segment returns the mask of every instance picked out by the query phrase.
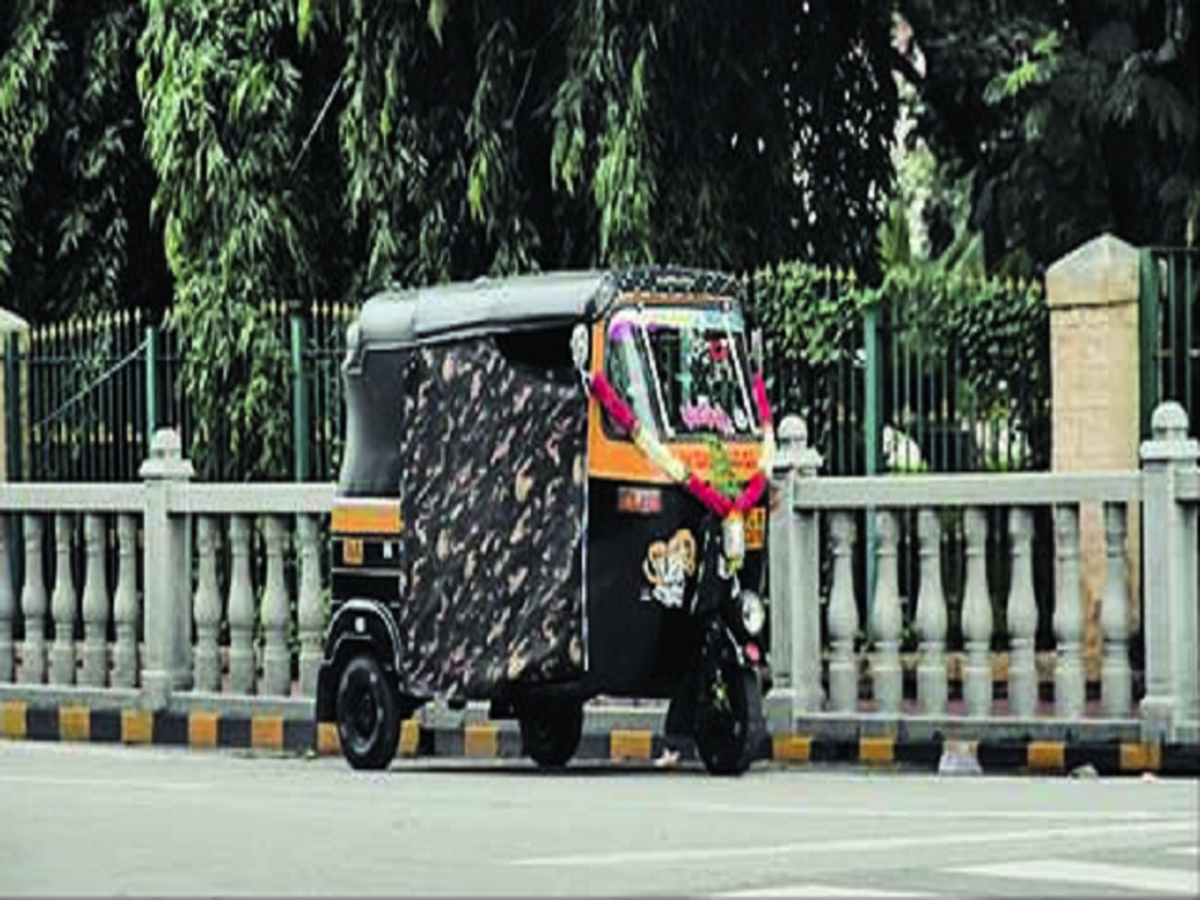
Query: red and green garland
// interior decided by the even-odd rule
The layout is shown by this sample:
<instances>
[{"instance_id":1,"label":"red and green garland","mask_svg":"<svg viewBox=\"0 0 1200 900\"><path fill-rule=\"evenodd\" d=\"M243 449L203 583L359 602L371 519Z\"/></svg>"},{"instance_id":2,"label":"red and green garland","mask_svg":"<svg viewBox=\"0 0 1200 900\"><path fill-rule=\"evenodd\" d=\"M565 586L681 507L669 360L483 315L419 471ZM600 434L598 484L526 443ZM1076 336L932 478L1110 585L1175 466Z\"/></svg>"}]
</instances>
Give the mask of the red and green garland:
<instances>
[{"instance_id":1,"label":"red and green garland","mask_svg":"<svg viewBox=\"0 0 1200 900\"><path fill-rule=\"evenodd\" d=\"M589 388L620 431L630 436L641 452L674 481L683 486L709 509L724 520L731 515L742 516L758 503L768 485L774 449L773 423L765 386L761 373L755 375L753 389L760 425L764 432L764 450L757 470L737 498L731 499L698 476L646 427L613 387L603 372L597 371L590 374Z\"/></svg>"}]
</instances>

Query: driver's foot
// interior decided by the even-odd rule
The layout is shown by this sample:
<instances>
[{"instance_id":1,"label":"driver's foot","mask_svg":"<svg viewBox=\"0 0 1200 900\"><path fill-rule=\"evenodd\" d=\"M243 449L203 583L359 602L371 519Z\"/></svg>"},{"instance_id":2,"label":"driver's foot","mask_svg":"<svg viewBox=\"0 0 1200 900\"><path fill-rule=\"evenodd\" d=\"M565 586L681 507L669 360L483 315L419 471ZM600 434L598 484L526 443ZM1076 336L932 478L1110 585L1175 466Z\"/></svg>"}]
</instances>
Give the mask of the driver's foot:
<instances>
[{"instance_id":1,"label":"driver's foot","mask_svg":"<svg viewBox=\"0 0 1200 900\"><path fill-rule=\"evenodd\" d=\"M655 762L655 768L673 768L677 766L680 758L680 751L668 748L664 748L661 754Z\"/></svg>"}]
</instances>

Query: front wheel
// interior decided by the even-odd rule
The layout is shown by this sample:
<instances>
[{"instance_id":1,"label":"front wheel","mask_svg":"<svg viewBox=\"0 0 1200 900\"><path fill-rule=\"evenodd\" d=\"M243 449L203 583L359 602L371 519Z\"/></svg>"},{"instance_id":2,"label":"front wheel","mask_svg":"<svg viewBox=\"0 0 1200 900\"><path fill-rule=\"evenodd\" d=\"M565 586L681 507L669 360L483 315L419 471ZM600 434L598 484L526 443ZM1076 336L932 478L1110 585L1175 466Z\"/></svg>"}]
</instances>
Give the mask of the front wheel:
<instances>
[{"instance_id":1,"label":"front wheel","mask_svg":"<svg viewBox=\"0 0 1200 900\"><path fill-rule=\"evenodd\" d=\"M694 736L698 753L710 773L717 775L740 775L748 768L757 749L762 719L761 688L754 672L741 666L728 654L720 651L714 642L705 647L700 666L694 724Z\"/></svg>"},{"instance_id":2,"label":"front wheel","mask_svg":"<svg viewBox=\"0 0 1200 900\"><path fill-rule=\"evenodd\" d=\"M336 714L339 737L343 754L352 767L359 770L379 770L387 768L393 760L397 749L401 724L400 705L396 690L373 654L361 653L351 658L342 671L339 681L336 700Z\"/></svg>"},{"instance_id":3,"label":"front wheel","mask_svg":"<svg viewBox=\"0 0 1200 900\"><path fill-rule=\"evenodd\" d=\"M521 712L519 722L524 752L540 766L555 768L564 766L575 754L582 736L583 713L582 703L563 699L562 701L544 701L532 705Z\"/></svg>"}]
</instances>

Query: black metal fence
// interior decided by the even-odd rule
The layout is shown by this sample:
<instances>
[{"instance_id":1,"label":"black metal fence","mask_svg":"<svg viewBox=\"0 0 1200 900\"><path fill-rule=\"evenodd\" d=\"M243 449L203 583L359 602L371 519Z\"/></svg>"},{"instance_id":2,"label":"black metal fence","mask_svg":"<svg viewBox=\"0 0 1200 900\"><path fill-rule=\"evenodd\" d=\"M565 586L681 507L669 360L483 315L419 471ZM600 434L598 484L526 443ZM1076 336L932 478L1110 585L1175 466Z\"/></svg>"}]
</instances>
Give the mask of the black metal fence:
<instances>
[{"instance_id":1,"label":"black metal fence","mask_svg":"<svg viewBox=\"0 0 1200 900\"><path fill-rule=\"evenodd\" d=\"M777 421L790 412L804 417L829 474L1049 468L1048 320L1039 284L1005 285L993 282L964 283L957 291L920 284L894 286L863 304L863 291L851 274L806 268L800 289L783 293L780 279L752 279L749 301L752 317L764 326L767 383ZM155 322L139 312L39 326L22 338L10 337L7 355L8 470L13 481L131 481L148 453L150 436L158 426L178 426L186 448L195 429L189 404L180 391L181 348L177 326L169 318ZM306 308L282 307L266 311L291 351L293 474L297 481L335 479L341 457L344 410L340 377L346 330L358 309L348 304L315 303ZM960 308L969 311L960 323L949 322ZM987 316L971 313L989 303Z\"/></svg>"},{"instance_id":2,"label":"black metal fence","mask_svg":"<svg viewBox=\"0 0 1200 900\"><path fill-rule=\"evenodd\" d=\"M1146 248L1141 251L1139 319L1140 341L1140 427L1142 440L1151 437L1150 419L1154 408L1163 401L1176 400L1193 416L1196 408L1194 401L1200 397L1200 368L1194 362L1200 354L1200 248Z\"/></svg>"},{"instance_id":3,"label":"black metal fence","mask_svg":"<svg viewBox=\"0 0 1200 900\"><path fill-rule=\"evenodd\" d=\"M154 321L139 311L39 326L24 336L10 334L5 358L8 472L11 480L44 481L130 481L138 479L138 469L148 455L150 437L158 427L178 427L185 446L189 446L196 426L179 378L182 360L178 326L168 317ZM344 347L345 328L357 310L350 305L322 303L303 309L276 309L268 312L282 339L290 343L294 438L293 474L297 480L328 480L335 477L340 460L343 409L339 370Z\"/></svg>"}]
</instances>

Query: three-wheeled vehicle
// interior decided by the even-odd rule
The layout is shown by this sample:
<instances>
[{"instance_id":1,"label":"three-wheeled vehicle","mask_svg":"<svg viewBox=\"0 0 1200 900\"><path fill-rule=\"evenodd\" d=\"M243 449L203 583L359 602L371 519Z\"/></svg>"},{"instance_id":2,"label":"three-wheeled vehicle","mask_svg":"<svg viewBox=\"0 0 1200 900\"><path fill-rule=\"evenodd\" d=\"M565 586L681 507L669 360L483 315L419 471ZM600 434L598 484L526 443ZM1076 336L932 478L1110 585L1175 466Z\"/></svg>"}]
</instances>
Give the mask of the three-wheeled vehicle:
<instances>
[{"instance_id":1,"label":"three-wheeled vehicle","mask_svg":"<svg viewBox=\"0 0 1200 900\"><path fill-rule=\"evenodd\" d=\"M764 747L763 694L770 689L765 560L772 422L761 374L753 374L738 280L718 272L655 268L622 271L541 274L384 293L368 299L350 331L343 369L348 426L332 522L332 613L316 697L317 721L336 722L342 752L354 768L386 768L396 754L401 722L434 697L453 707L488 700L490 717L518 719L524 752L542 766L564 766L579 746L585 701L599 696L667 699L667 733L691 739L709 772L739 775Z\"/></svg>"}]
</instances>

